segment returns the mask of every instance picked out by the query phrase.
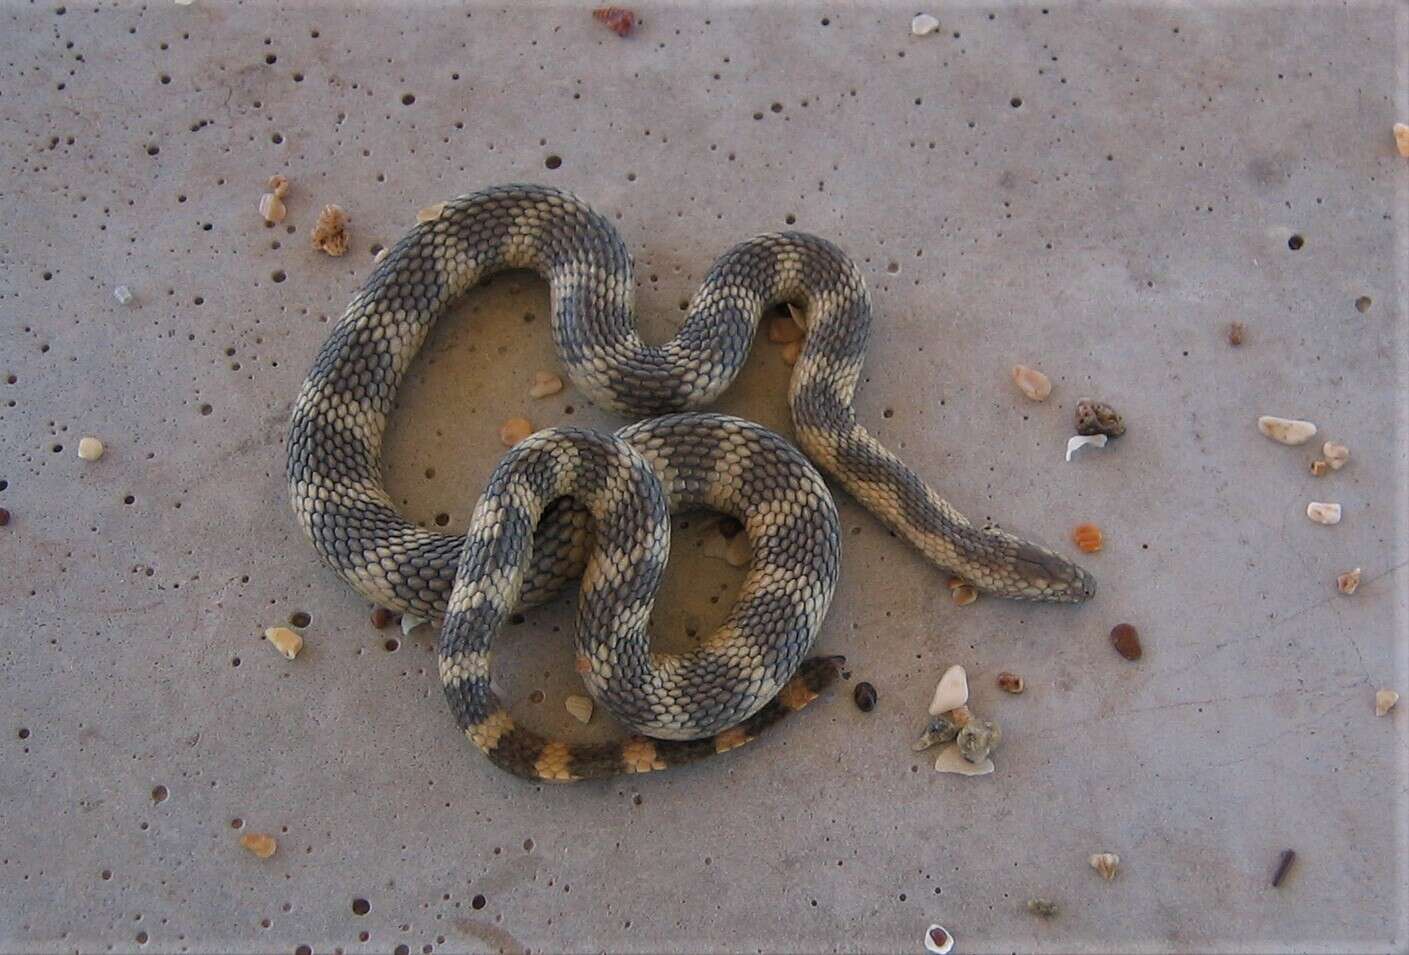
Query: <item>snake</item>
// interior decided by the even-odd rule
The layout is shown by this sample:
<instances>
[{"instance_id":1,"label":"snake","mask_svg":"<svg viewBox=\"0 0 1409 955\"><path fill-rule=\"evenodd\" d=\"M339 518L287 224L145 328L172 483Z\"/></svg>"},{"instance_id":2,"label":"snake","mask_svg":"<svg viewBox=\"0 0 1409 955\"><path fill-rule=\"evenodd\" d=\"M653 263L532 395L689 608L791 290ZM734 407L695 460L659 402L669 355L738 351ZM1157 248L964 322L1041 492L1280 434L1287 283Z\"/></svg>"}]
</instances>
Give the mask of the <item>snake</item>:
<instances>
[{"instance_id":1,"label":"snake","mask_svg":"<svg viewBox=\"0 0 1409 955\"><path fill-rule=\"evenodd\" d=\"M289 497L298 522L326 565L366 598L395 611L441 622L437 656L442 687L461 732L499 768L534 781L565 782L666 769L735 749L808 704L839 677L844 657L807 657L829 607L839 572L841 531L834 502L818 468L931 563L990 595L1022 600L1080 604L1096 592L1092 575L1054 551L993 524L974 525L858 423L853 403L870 335L873 304L859 267L830 240L798 231L762 234L733 246L712 265L670 341L649 345L636 328L634 267L624 242L609 220L569 192L539 185L511 184L469 193L429 208L374 268L325 339L294 403L286 445ZM612 433L572 428L547 428L516 444L494 470L463 535L422 527L402 516L383 484L382 440L403 376L434 325L468 291L495 273L514 269L534 271L548 283L554 348L573 385L604 409L641 420ZM553 740L515 720L491 687L491 640L514 610L540 604L579 580L575 659L591 697L633 732L603 745ZM751 548L750 566L726 621L686 654L652 653L648 645L651 604L669 553L669 514L702 507L739 518ZM744 419L698 411L718 398L743 367L762 317L781 304L796 305L805 334L787 388L797 444Z\"/></svg>"}]
</instances>

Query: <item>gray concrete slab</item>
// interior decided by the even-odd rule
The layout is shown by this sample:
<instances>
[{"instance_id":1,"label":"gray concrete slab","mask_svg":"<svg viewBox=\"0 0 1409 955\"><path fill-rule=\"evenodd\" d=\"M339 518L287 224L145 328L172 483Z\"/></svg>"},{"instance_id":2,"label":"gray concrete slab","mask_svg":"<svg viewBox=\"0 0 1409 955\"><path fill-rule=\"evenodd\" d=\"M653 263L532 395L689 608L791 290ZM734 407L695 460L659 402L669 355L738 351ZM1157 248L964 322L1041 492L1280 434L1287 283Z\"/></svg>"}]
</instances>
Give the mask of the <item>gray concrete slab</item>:
<instances>
[{"instance_id":1,"label":"gray concrete slab","mask_svg":"<svg viewBox=\"0 0 1409 955\"><path fill-rule=\"evenodd\" d=\"M1409 8L1402 3L937 5L941 31L912 38L908 6L643 7L639 32L619 40L578 7L41 1L1 8L0 504L13 515L1 532L0 951L314 952L916 950L930 921L949 926L963 951L1406 950L1406 712L1374 717L1375 689L1406 686L1406 266L1409 175L1389 128L1409 115ZM432 633L420 631L389 652L363 601L320 566L286 506L281 439L295 392L331 321L421 205L515 179L567 186L611 215L635 253L647 334L664 339L711 261L737 240L790 224L835 239L863 264L878 310L860 417L976 520L991 518L1065 548L1072 525L1092 519L1106 530L1098 599L1083 608L951 603L943 578L844 497L845 571L820 644L880 690L880 708L862 715L844 687L768 740L693 769L604 785L540 789L497 772L457 733L436 681ZM390 486L415 518L461 528L500 450L495 431L506 416L616 426L573 389L539 403L525 397L534 371L553 367L543 283L513 274L470 296L419 358L386 446ZM506 633L498 661L518 716L584 739L616 732L603 717L579 729L559 702L573 688L566 597ZM955 661L969 667L976 709L1007 729L993 777L941 777L908 751L936 677ZM699 554L700 523L681 529L658 622L666 641L720 620L740 574ZM762 342L721 407L789 432L778 349ZM1318 480L1306 471L1315 449L1273 445L1252 424L1260 413L1309 417L1353 452L1346 470ZM1088 393L1117 404L1131 431L1112 448L1061 461L1074 401ZM337 261L308 248L314 215L329 201L351 213L354 249ZM297 611L311 615L302 657L285 662L260 637ZM1057 387L1046 405L1025 403L1006 376L1018 360L1044 368ZM265 228L255 210L266 176L292 179L286 227ZM1121 620L1140 627L1147 653L1133 665L1114 655L1105 634ZM261 862L239 848L241 831L275 833L280 851ZM1344 523L1321 528L1303 515L1309 499L1341 501ZM1100 849L1121 854L1120 877L1102 883L1085 861ZM1335 593L1335 575L1360 565L1366 580L1353 598ZM993 683L1004 668L1027 678L1025 695L1005 697ZM1280 890L1267 883L1285 847L1300 859ZM74 454L86 433L109 447L93 465ZM1062 906L1050 922L1024 910L1035 895ZM1241 349L1224 340L1230 320L1247 324Z\"/></svg>"}]
</instances>

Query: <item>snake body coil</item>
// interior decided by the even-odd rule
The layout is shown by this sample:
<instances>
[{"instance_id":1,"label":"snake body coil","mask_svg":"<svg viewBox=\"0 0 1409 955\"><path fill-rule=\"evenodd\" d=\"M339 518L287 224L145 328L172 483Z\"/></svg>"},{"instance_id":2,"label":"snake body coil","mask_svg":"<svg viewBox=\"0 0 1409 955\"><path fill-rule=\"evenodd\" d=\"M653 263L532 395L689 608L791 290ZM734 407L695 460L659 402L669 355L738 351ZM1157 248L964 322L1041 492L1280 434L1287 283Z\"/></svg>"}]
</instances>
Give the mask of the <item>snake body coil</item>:
<instances>
[{"instance_id":1,"label":"snake body coil","mask_svg":"<svg viewBox=\"0 0 1409 955\"><path fill-rule=\"evenodd\" d=\"M858 424L851 405L870 331L870 299L858 269L834 244L803 233L766 234L735 246L713 265L675 338L659 347L646 344L635 330L631 260L612 225L572 195L540 186L506 186L456 198L400 241L358 292L320 351L295 403L288 444L288 474L293 510L322 557L347 581L375 603L444 622L439 648L442 682L462 730L501 767L530 778L565 780L664 768L737 746L812 698L837 674L838 658L803 659L819 630L838 576L839 534L834 505L816 470L784 440L757 425L721 415L673 414L712 402L738 374L765 309L787 300L805 309L807 335L788 390L798 441L807 454L890 528L934 562L996 596L1077 603L1095 593L1090 576L1057 554L995 527L974 527ZM553 341L572 381L597 403L625 415L658 416L612 434L549 428L516 446L494 472L464 538L419 528L400 515L383 487L380 459L383 432L401 379L433 324L459 297L490 274L512 268L533 269L550 283ZM594 697L641 736L591 748L549 741L514 723L490 690L489 643L510 610L545 600L584 574L578 616L578 664ZM708 507L743 519L755 557L734 609L720 630L682 657L648 653L645 623L668 549L668 509Z\"/></svg>"}]
</instances>

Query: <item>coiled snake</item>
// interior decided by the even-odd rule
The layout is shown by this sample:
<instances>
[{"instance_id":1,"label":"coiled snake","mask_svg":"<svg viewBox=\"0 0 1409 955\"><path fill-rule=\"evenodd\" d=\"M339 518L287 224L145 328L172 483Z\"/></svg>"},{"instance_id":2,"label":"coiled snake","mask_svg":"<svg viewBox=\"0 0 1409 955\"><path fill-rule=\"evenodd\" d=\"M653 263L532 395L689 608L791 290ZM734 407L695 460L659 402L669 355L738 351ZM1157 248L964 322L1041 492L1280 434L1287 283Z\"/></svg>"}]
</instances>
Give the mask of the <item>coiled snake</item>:
<instances>
[{"instance_id":1,"label":"coiled snake","mask_svg":"<svg viewBox=\"0 0 1409 955\"><path fill-rule=\"evenodd\" d=\"M804 659L826 614L838 573L840 538L834 503L815 468L787 442L760 426L724 415L676 413L709 404L727 387L743 364L761 317L770 306L791 301L805 309L806 337L788 388L796 435L806 453L885 524L935 563L994 595L1021 599L1079 603L1095 593L1089 574L1051 551L992 526L974 527L856 422L852 402L870 332L871 302L858 268L831 242L797 232L763 235L734 246L710 269L676 337L659 347L644 343L635 328L633 266L611 223L570 194L545 187L513 184L456 198L398 242L357 293L320 351L293 407L286 468L294 511L323 559L366 598L403 612L444 621L439 644L441 682L461 729L500 767L529 778L559 781L660 769L733 748L812 699L837 673L840 657ZM496 468L463 538L418 527L401 516L383 487L380 458L384 429L401 379L435 321L466 291L496 271L527 268L550 283L554 345L572 381L596 403L624 415L653 417L611 435L570 428L550 428L519 443ZM639 734L617 743L584 747L549 740L514 722L490 688L490 639L513 608L543 601L580 577L577 663L594 698ZM684 656L649 653L646 624L668 552L669 510L703 506L740 517L754 551L735 607L720 629Z\"/></svg>"}]
</instances>

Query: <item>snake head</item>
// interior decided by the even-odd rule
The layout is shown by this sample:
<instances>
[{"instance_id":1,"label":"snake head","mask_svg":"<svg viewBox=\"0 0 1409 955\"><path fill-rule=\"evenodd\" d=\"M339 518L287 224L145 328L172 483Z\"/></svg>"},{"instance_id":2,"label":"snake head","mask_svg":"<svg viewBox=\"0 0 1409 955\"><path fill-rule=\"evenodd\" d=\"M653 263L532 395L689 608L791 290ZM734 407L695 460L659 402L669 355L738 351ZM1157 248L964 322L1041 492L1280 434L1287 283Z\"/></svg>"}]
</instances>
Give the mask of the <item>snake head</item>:
<instances>
[{"instance_id":1,"label":"snake head","mask_svg":"<svg viewBox=\"0 0 1409 955\"><path fill-rule=\"evenodd\" d=\"M1020 576L1021 598L1066 603L1082 603L1095 595L1096 585L1094 577L1083 568L1046 548L1030 542L1020 541L1014 555L1013 566Z\"/></svg>"}]
</instances>

